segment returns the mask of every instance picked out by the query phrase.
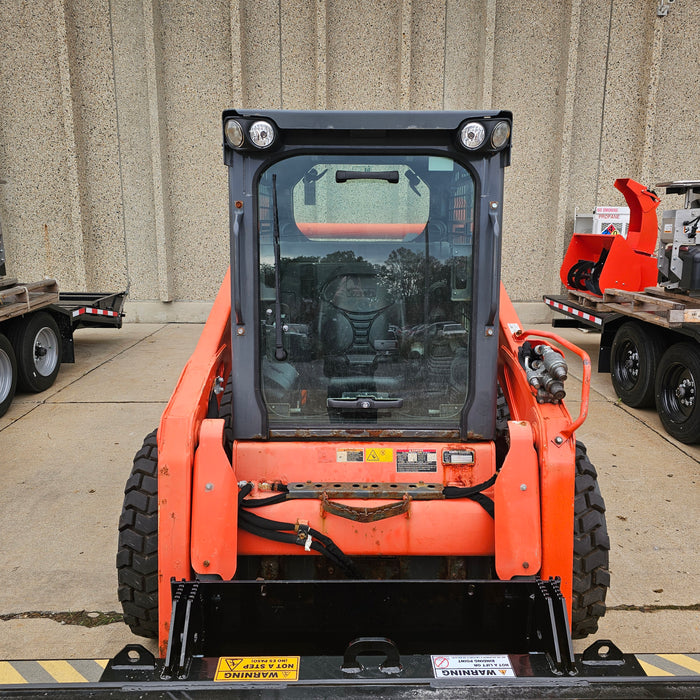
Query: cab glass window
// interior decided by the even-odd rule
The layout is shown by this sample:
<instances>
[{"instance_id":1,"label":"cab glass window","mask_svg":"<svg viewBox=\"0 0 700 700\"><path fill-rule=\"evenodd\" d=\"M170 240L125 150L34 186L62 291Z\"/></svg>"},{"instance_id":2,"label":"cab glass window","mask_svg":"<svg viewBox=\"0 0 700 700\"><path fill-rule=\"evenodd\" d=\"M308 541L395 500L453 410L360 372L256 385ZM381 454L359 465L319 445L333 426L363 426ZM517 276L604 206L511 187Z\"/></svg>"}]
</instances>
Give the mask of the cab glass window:
<instances>
[{"instance_id":1,"label":"cab glass window","mask_svg":"<svg viewBox=\"0 0 700 700\"><path fill-rule=\"evenodd\" d=\"M469 386L469 344L472 301L472 238L474 214L474 181L467 168L448 158L429 155L383 156L300 155L282 160L265 169L258 182L259 257L261 340L260 382L271 425L381 424L406 428L457 424Z\"/></svg>"}]
</instances>

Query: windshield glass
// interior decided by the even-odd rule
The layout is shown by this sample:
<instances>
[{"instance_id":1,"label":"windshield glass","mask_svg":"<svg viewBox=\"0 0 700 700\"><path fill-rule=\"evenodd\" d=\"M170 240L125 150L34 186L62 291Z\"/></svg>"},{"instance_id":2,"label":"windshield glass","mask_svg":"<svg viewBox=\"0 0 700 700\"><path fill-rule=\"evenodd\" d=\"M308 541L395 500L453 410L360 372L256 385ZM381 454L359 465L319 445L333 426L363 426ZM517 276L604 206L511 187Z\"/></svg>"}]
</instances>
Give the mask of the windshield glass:
<instances>
[{"instance_id":1,"label":"windshield glass","mask_svg":"<svg viewBox=\"0 0 700 700\"><path fill-rule=\"evenodd\" d=\"M263 172L258 185L261 327L261 387L271 424L306 425L373 423L401 426L456 425L468 391L468 352L470 335L474 182L466 168L449 158L425 155L395 156L347 156L303 155L279 161Z\"/></svg>"}]
</instances>

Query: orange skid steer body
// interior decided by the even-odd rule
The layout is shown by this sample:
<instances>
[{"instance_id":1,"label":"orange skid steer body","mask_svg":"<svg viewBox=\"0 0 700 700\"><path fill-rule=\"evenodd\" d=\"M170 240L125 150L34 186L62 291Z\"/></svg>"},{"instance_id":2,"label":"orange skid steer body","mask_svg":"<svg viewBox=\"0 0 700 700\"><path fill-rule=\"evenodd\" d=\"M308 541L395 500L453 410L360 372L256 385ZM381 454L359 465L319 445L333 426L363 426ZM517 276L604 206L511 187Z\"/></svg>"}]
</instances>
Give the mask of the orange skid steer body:
<instances>
[{"instance_id":1,"label":"orange skid steer body","mask_svg":"<svg viewBox=\"0 0 700 700\"><path fill-rule=\"evenodd\" d=\"M520 681L585 696L580 683L556 680L585 678L593 695L599 680L612 674L627 683L646 676L638 662L607 642L596 642L582 656L573 654L572 640L596 632L609 584L607 527L596 472L575 432L586 418L591 368L588 355L551 333L524 331L500 279L503 174L510 161L512 115L507 111L451 112L318 112L225 110L222 122L224 162L228 169L231 263L201 336L159 424L135 458L121 517L117 566L124 620L136 634L158 638L159 658L134 645L110 662L102 681L166 681L168 692L231 683L239 690L263 681L279 689L295 683L300 692L353 695L365 686L390 686L398 695L445 682L474 685L493 675L517 694ZM579 415L573 419L563 402L568 369L562 347L579 357L583 370Z\"/></svg>"},{"instance_id":2,"label":"orange skid steer body","mask_svg":"<svg viewBox=\"0 0 700 700\"><path fill-rule=\"evenodd\" d=\"M120 549L120 590L127 620L135 631L151 633L156 599L160 656L174 675L183 674L183 660L198 653L344 653L355 638L388 639L403 653L479 651L494 653L504 649L551 654L560 669L573 669L570 620L578 637L596 630L607 588L607 532L594 470L573 434L586 415L591 363L585 354L554 335L524 331L500 280L501 217L504 169L510 163L510 113L363 113L247 112L224 112L224 159L229 168L231 264L196 349L182 375L157 431L157 591L148 577L133 585L142 558ZM563 403L566 361L550 340L580 356L584 372L580 414L574 421ZM127 547L136 529L135 500L126 501L121 540ZM577 532L587 509L595 522L590 532ZM589 483L577 496L577 470ZM584 508L575 518L575 496ZM573 591L575 569L581 581Z\"/></svg>"},{"instance_id":3,"label":"orange skid steer body","mask_svg":"<svg viewBox=\"0 0 700 700\"><path fill-rule=\"evenodd\" d=\"M234 441L231 460L224 449L224 420L206 418L215 377L226 376L230 331L230 295L227 275L194 354L185 369L161 421L158 437L160 651L166 656L171 616L171 579L189 579L193 574L214 574L226 581L235 578L238 555L298 555L300 548L294 544L271 541L231 527L238 517L238 482L252 483L251 498L270 497L276 484L286 484L290 490L318 488L319 498L295 499L265 507L265 516L274 520L307 524L331 538L348 556L424 556L449 555L494 557L497 575L505 581L537 571L542 578L559 577L561 590L570 611L573 557L570 530L560 523L572 523L574 506L573 433L586 417L590 374L590 358L561 338L558 342L581 355L584 373L581 413L574 422L563 404L539 404L518 361L518 350L528 338L551 334L523 332L505 290L501 289L499 377L510 408L510 448L493 486L483 492L494 501L494 517L473 500L439 498L442 487L468 488L490 480L495 475L495 448L492 442L407 442L383 441L272 442ZM376 520L364 517L398 502L379 498L343 498L342 491L357 491L378 482L403 494L404 513ZM438 465L428 484L413 473L396 473L396 454L430 456ZM354 517L339 517L332 508L345 506ZM321 500L321 493L338 492L331 500ZM419 496L432 488L435 492L423 501ZM451 463L455 454L465 462Z\"/></svg>"}]
</instances>

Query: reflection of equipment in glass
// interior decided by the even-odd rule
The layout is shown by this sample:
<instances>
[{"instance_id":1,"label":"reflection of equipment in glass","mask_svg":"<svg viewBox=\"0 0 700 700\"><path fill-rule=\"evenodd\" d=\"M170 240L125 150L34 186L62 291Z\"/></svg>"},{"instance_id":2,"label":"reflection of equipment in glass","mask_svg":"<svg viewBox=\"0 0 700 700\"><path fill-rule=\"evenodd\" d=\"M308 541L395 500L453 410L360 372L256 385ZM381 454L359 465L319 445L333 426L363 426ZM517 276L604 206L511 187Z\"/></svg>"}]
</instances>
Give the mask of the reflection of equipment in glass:
<instances>
[{"instance_id":1,"label":"reflection of equipment in glass","mask_svg":"<svg viewBox=\"0 0 700 700\"><path fill-rule=\"evenodd\" d=\"M382 375L381 369L396 353L398 346L393 329L403 325L403 311L370 268L360 265L345 267L325 283L321 292L321 306L319 314L319 335L324 357L324 373L329 379L327 407L334 410L376 410L380 408L401 408L404 402L395 393L400 390L399 383L395 377Z\"/></svg>"},{"instance_id":2,"label":"reflection of equipment in glass","mask_svg":"<svg viewBox=\"0 0 700 700\"><path fill-rule=\"evenodd\" d=\"M313 206L316 204L316 187L315 183L319 180L326 174L327 170L323 170L320 174L315 168L311 168L303 177L304 189L304 205Z\"/></svg>"}]
</instances>

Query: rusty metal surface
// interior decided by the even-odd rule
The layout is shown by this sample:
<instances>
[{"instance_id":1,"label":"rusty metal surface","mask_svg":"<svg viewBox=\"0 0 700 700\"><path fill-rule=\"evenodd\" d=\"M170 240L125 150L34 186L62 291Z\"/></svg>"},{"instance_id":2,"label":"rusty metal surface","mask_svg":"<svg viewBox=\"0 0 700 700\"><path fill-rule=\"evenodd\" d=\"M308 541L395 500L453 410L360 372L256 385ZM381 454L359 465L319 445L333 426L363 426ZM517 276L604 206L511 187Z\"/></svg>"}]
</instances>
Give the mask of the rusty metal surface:
<instances>
[{"instance_id":1,"label":"rusty metal surface","mask_svg":"<svg viewBox=\"0 0 700 700\"><path fill-rule=\"evenodd\" d=\"M410 509L411 500L410 496L406 495L399 501L379 506L373 507L352 506L330 501L325 493L322 496L322 509L325 512L357 522L364 523L376 522L387 518L409 513Z\"/></svg>"}]
</instances>

